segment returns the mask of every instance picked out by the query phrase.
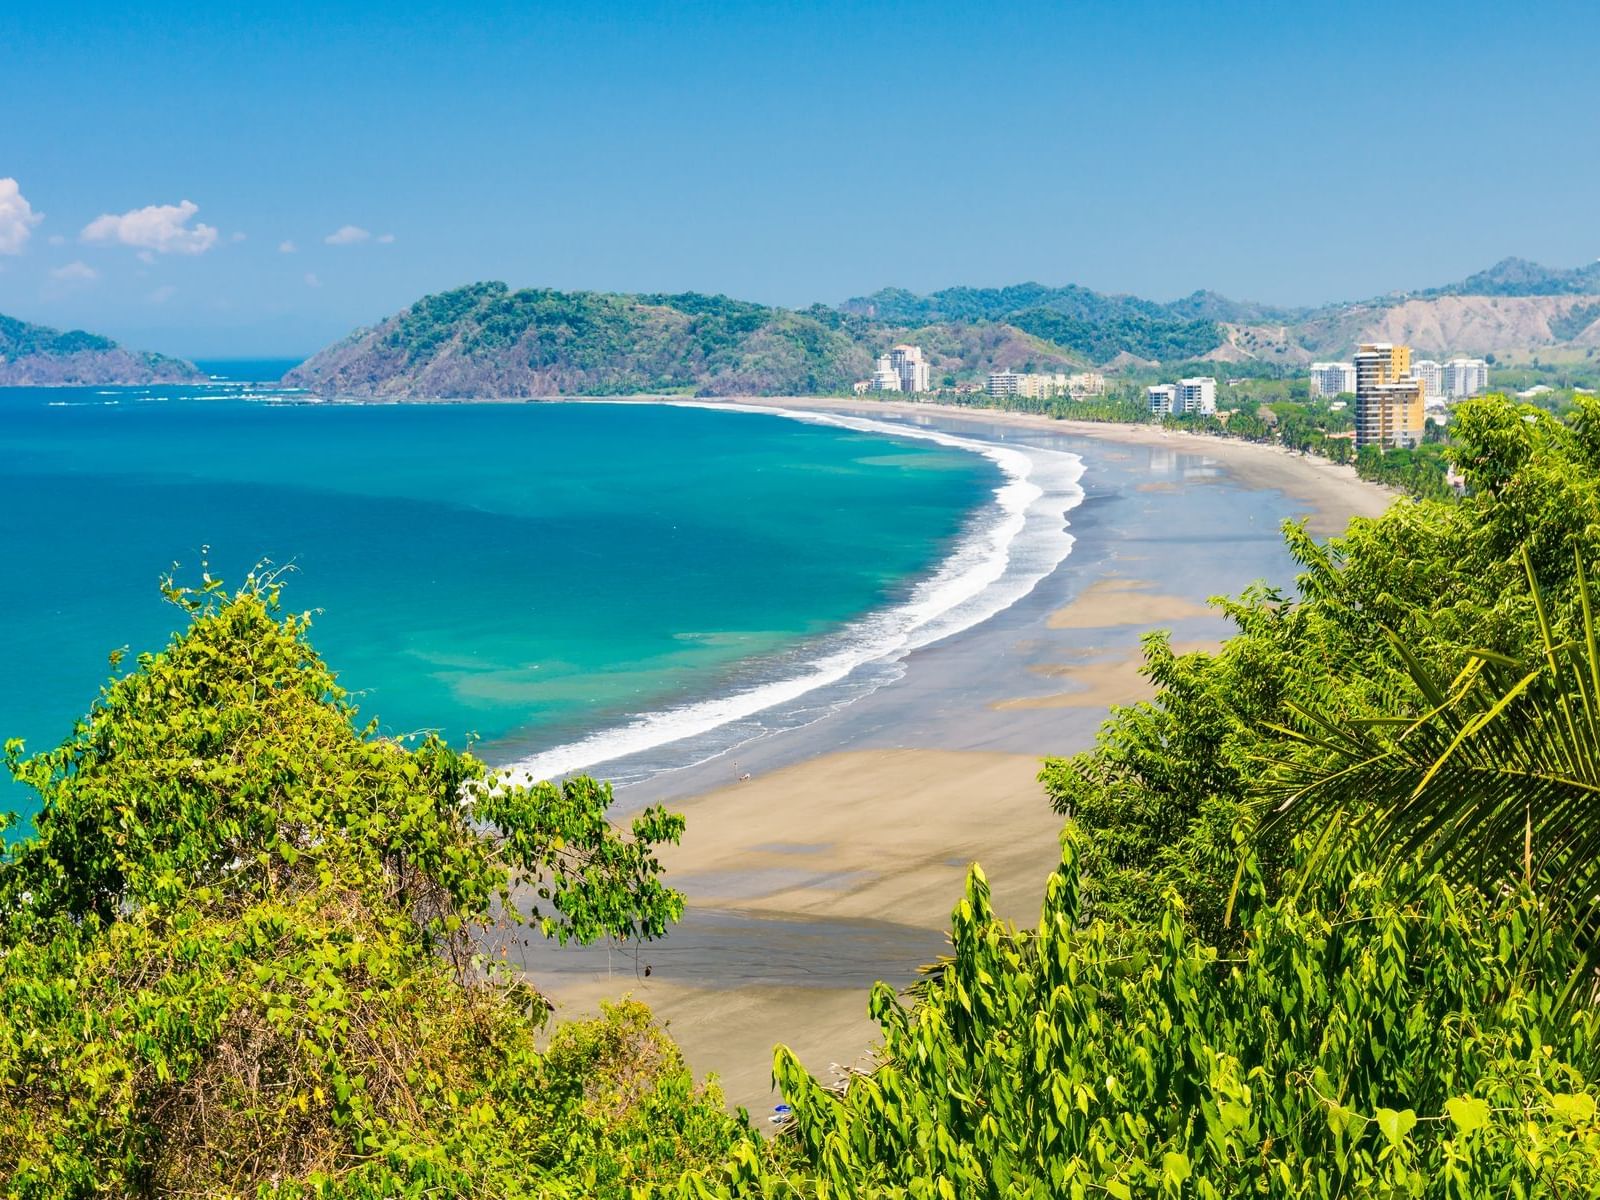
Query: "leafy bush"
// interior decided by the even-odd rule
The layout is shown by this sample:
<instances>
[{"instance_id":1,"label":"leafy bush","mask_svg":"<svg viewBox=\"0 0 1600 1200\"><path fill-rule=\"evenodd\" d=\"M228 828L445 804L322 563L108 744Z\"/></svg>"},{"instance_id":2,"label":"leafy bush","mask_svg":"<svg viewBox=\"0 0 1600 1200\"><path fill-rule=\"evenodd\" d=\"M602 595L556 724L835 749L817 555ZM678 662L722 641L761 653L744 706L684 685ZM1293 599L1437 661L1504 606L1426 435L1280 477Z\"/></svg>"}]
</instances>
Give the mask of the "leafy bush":
<instances>
[{"instance_id":1,"label":"leafy bush","mask_svg":"<svg viewBox=\"0 0 1600 1200\"><path fill-rule=\"evenodd\" d=\"M168 589L193 615L188 630L109 685L61 748L25 758L18 742L6 747L14 773L42 795L36 834L13 845L0 863L0 1171L9 1195L392 1195L425 1191L620 1196L655 1173L722 1156L752 1135L743 1120L727 1116L715 1089L700 1090L639 1008L616 1009L595 1025L559 1031L549 1057L534 1045L547 1008L528 984L498 975L488 952L532 922L556 938L657 937L682 913L682 897L661 883L654 848L680 836L682 819L654 808L638 816L626 838L605 819L610 789L583 778L558 786L493 779L477 762L430 737L413 750L353 726L354 708L305 640L308 618L276 615L276 584L254 578L238 591Z\"/></svg>"}]
</instances>

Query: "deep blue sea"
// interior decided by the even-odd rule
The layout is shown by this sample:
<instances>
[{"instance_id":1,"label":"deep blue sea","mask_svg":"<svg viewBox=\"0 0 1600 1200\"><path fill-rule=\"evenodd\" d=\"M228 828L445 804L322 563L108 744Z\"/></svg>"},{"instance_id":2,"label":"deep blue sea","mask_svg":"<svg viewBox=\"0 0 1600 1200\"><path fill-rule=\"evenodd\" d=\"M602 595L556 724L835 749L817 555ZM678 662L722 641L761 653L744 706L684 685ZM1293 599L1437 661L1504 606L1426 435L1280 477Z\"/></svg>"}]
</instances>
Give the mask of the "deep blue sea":
<instances>
[{"instance_id":1,"label":"deep blue sea","mask_svg":"<svg viewBox=\"0 0 1600 1200\"><path fill-rule=\"evenodd\" d=\"M554 403L362 405L322 403L247 382L194 388L0 389L0 622L6 630L0 733L41 749L62 739L107 676L109 651L158 649L182 620L157 592L164 572L195 582L203 567L233 582L258 563L291 566L285 606L319 610L312 639L368 714L393 733L435 728L457 743L474 735L485 758L551 774L632 754L635 770L671 765L672 754L713 752L728 730L803 710L808 696L871 673L872 664L991 611L1068 551L1058 514L1035 514L1041 495L1021 454L908 436L876 425L687 406ZM1043 491L1070 507L1078 466ZM31 797L5 780L0 807L28 812Z\"/></svg>"}]
</instances>

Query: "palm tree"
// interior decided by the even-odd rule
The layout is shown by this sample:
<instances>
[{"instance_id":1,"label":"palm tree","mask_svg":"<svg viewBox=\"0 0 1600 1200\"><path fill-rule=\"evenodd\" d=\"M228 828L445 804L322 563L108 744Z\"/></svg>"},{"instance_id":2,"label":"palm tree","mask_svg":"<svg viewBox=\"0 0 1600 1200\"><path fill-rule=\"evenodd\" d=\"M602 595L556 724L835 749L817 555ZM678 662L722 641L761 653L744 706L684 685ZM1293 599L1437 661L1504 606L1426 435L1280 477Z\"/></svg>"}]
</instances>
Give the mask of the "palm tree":
<instances>
[{"instance_id":1,"label":"palm tree","mask_svg":"<svg viewBox=\"0 0 1600 1200\"><path fill-rule=\"evenodd\" d=\"M1274 794L1282 800L1262 828L1300 830L1338 828L1375 848L1380 857L1415 857L1454 880L1489 889L1520 884L1536 888L1554 911L1567 913L1593 933L1600 912L1600 653L1582 557L1575 552L1582 620L1575 637L1558 641L1526 547L1522 554L1538 626L1538 653L1526 663L1483 648L1467 652L1466 664L1452 680L1435 675L1390 629L1383 630L1421 699L1419 715L1336 719L1312 703L1290 704L1299 727L1275 727L1289 742L1289 752L1274 759ZM1600 939L1589 937L1593 958L1600 964Z\"/></svg>"}]
</instances>

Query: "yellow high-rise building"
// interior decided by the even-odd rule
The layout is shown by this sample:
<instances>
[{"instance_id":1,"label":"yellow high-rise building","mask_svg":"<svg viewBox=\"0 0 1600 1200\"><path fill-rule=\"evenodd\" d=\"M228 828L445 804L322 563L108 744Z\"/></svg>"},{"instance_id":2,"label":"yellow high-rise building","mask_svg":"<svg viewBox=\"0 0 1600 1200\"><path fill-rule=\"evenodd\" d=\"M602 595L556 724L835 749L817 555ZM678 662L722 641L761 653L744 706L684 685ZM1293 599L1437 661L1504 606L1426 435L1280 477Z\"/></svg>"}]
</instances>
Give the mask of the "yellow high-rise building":
<instances>
[{"instance_id":1,"label":"yellow high-rise building","mask_svg":"<svg viewBox=\"0 0 1600 1200\"><path fill-rule=\"evenodd\" d=\"M1386 343L1369 343L1359 346L1353 361L1356 369L1355 442L1358 449L1369 445L1384 449L1414 446L1421 442L1424 428L1425 384L1410 374L1411 347Z\"/></svg>"}]
</instances>

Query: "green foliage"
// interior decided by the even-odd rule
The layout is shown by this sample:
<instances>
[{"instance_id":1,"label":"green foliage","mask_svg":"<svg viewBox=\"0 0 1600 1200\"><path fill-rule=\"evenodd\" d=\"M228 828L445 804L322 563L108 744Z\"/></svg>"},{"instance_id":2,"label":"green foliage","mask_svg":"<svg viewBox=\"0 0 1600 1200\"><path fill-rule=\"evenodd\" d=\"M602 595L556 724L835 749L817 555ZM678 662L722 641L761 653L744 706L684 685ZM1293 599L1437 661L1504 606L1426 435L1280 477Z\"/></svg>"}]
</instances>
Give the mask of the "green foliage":
<instances>
[{"instance_id":1,"label":"green foliage","mask_svg":"<svg viewBox=\"0 0 1600 1200\"><path fill-rule=\"evenodd\" d=\"M872 296L847 302L845 309L896 326L921 326L944 322L985 322L1009 324L1064 348L1103 362L1124 351L1150 359L1195 358L1216 347L1224 339L1216 316L1210 311L1164 305L1130 296L1108 296L1074 285L1056 289L1030 283L994 289L956 287L920 297L900 289L885 289Z\"/></svg>"},{"instance_id":2,"label":"green foliage","mask_svg":"<svg viewBox=\"0 0 1600 1200\"><path fill-rule=\"evenodd\" d=\"M1415 496L1439 500L1453 498L1454 490L1447 481L1450 450L1442 443L1426 441L1417 447L1392 449L1381 452L1374 446L1363 446L1354 459L1356 471L1363 478L1393 487Z\"/></svg>"},{"instance_id":3,"label":"green foliage","mask_svg":"<svg viewBox=\"0 0 1600 1200\"><path fill-rule=\"evenodd\" d=\"M110 339L78 330L65 332L42 326L31 324L0 314L0 356L14 358L37 354L63 355L86 351L100 351L116 349L117 344Z\"/></svg>"},{"instance_id":4,"label":"green foliage","mask_svg":"<svg viewBox=\"0 0 1600 1200\"><path fill-rule=\"evenodd\" d=\"M1523 555L1538 625L1538 643L1524 662L1488 650L1470 650L1454 680L1439 675L1390 634L1394 652L1422 698L1421 712L1384 709L1345 720L1321 712L1315 702L1287 704L1295 726L1283 729L1289 750L1280 763L1285 798L1272 822L1296 829L1338 822L1362 831L1363 852L1393 859L1417 856L1451 876L1490 891L1520 884L1536 889L1550 907L1579 928L1595 927L1600 881L1600 644L1581 552L1574 550L1581 618L1573 637L1558 638L1527 553ZM1591 964L1600 963L1600 949L1590 941Z\"/></svg>"},{"instance_id":5,"label":"green foliage","mask_svg":"<svg viewBox=\"0 0 1600 1200\"><path fill-rule=\"evenodd\" d=\"M682 911L682 897L661 883L654 848L680 836L682 819L655 809L640 815L626 838L605 819L610 790L584 778L559 786L500 780L432 737L413 750L354 726L351 703L305 640L308 618L277 615L274 581L254 578L230 596L214 581L168 595L191 611L190 628L108 686L62 747L24 759L19 743L7 746L14 773L41 793L36 835L11 846L0 866L0 1131L0 1174L11 1196L170 1194L362 1196L465 1192L621 1196L656 1173L723 1156L752 1136L711 1091L700 1091L640 1009L616 1009L595 1026L558 1032L551 1057L535 1049L546 1005L527 984L497 974L487 954L531 920L556 938L657 937Z\"/></svg>"},{"instance_id":6,"label":"green foliage","mask_svg":"<svg viewBox=\"0 0 1600 1200\"><path fill-rule=\"evenodd\" d=\"M808 1169L781 1177L747 1154L721 1172L696 1174L679 1186L679 1196L1046 1197L1375 1197L1588 1196L1600 1175L1599 1019L1593 1012L1563 1021L1543 980L1573 965L1576 956L1525 892L1492 901L1447 887L1438 877L1377 876L1352 867L1289 878L1294 890L1274 904L1253 903L1237 956L1223 956L1187 929L1181 904L1170 900L1158 928L1130 931L1081 917L1081 838L1069 829L1060 870L1051 878L1037 930L1019 932L993 917L983 876L975 869L953 917L953 955L930 974L910 1009L882 984L873 993L871 1011L883 1030L882 1067L837 1094L822 1087L781 1049L774 1070L794 1108L794 1134Z\"/></svg>"},{"instance_id":7,"label":"green foliage","mask_svg":"<svg viewBox=\"0 0 1600 1200\"><path fill-rule=\"evenodd\" d=\"M1147 671L1157 691L1148 703L1115 709L1092 751L1047 761L1041 777L1057 810L1076 819L1090 834L1087 912L1156 920L1162 890L1173 887L1186 899L1192 926L1218 939L1232 870L1234 828L1254 829L1267 787L1267 763L1281 754L1277 727L1294 724L1288 703L1312 699L1332 720L1424 709L1418 686L1380 632L1385 626L1418 657L1453 674L1469 648L1482 648L1525 661L1539 643L1538 625L1522 574L1525 546L1558 628L1570 630L1577 612L1573 549L1593 544L1600 525L1600 407L1589 405L1571 426L1495 396L1459 405L1452 450L1473 488L1462 501L1400 501L1378 520L1354 520L1346 534L1321 547L1296 527L1286 528L1289 552L1302 566L1297 599L1256 587L1221 608L1239 630L1216 654L1172 655L1164 637L1147 639ZM1261 846L1261 869L1270 881L1281 862L1281 843Z\"/></svg>"},{"instance_id":8,"label":"green foliage","mask_svg":"<svg viewBox=\"0 0 1600 1200\"><path fill-rule=\"evenodd\" d=\"M702 392L708 394L758 394L844 391L869 368L868 354L834 320L697 293L640 296L531 289L512 291L503 283L486 282L423 298L367 337L381 356L440 394L544 395L560 393L602 395L648 392Z\"/></svg>"}]
</instances>

